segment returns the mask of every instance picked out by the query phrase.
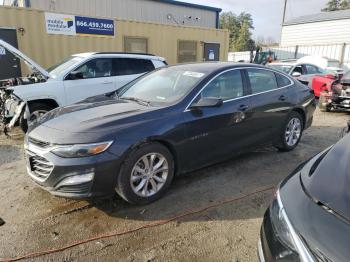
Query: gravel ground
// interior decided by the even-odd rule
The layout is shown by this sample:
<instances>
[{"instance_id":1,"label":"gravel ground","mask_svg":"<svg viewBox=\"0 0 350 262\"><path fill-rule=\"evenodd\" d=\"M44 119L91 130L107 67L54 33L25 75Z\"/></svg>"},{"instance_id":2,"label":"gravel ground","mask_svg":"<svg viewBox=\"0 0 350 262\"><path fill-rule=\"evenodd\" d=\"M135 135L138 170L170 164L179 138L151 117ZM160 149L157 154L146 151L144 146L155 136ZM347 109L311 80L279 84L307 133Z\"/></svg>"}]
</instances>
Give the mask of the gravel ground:
<instances>
[{"instance_id":1,"label":"gravel ground","mask_svg":"<svg viewBox=\"0 0 350 262\"><path fill-rule=\"evenodd\" d=\"M26 174L22 145L22 134L18 131L13 132L11 140L0 135L0 216L6 223L0 227L0 260L17 257L26 254L61 247L102 234L121 233L117 236L96 240L70 248L60 252L28 259L30 261L257 261L256 249L262 217L273 196L273 189L236 199L259 190L274 187L298 165L323 149L339 140L341 132L349 118L348 113L323 113L316 111L313 126L305 132L301 142L295 151L287 153L281 153L269 147L259 149L226 162L178 177L174 182L168 194L160 200L147 206L130 206L118 198L96 202L76 201L56 198L35 185ZM191 215L179 216L194 211L201 211Z\"/></svg>"}]
</instances>

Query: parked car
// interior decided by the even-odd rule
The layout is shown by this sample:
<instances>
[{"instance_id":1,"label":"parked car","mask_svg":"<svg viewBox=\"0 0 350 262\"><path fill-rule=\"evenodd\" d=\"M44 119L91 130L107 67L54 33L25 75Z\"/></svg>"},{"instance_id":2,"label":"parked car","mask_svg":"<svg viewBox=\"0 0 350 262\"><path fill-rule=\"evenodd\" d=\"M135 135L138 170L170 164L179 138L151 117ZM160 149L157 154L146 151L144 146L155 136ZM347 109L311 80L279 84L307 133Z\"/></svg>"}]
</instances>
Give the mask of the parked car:
<instances>
[{"instance_id":1,"label":"parked car","mask_svg":"<svg viewBox=\"0 0 350 262\"><path fill-rule=\"evenodd\" d=\"M299 167L281 183L277 191L276 196L266 213L262 224L260 240L258 247L260 261L349 261L350 253L349 245L350 239L350 214L349 181L350 135L346 136L334 146L320 153Z\"/></svg>"},{"instance_id":2,"label":"parked car","mask_svg":"<svg viewBox=\"0 0 350 262\"><path fill-rule=\"evenodd\" d=\"M308 88L281 72L261 66L249 64L221 63L200 63L161 68L138 79L116 92L87 99L81 103L52 110L31 126L25 140L28 173L34 181L55 195L73 198L84 198L110 195L116 192L127 201L134 204L145 204L160 198L170 186L174 175L190 171L230 158L237 153L259 145L273 143L279 150L286 151L294 149L298 144L304 130L311 125L316 104L314 96Z\"/></svg>"},{"instance_id":3,"label":"parked car","mask_svg":"<svg viewBox=\"0 0 350 262\"><path fill-rule=\"evenodd\" d=\"M319 106L321 111L330 111L333 109L343 109L350 110L350 72L348 72L340 79L334 79L326 83L321 89L319 102Z\"/></svg>"},{"instance_id":4,"label":"parked car","mask_svg":"<svg viewBox=\"0 0 350 262\"><path fill-rule=\"evenodd\" d=\"M18 121L24 131L27 129L27 119L24 118L25 102L27 105L27 109L30 113L29 120L31 121L51 110L57 107L72 104L92 96L110 92L119 88L145 73L167 65L165 59L157 56L145 54L115 53L100 52L75 54L56 65L46 70L21 52L4 41L0 40L0 45L25 62L30 68L33 73L27 77L22 77L3 80L0 81L0 105L5 124L10 124L10 128Z\"/></svg>"},{"instance_id":5,"label":"parked car","mask_svg":"<svg viewBox=\"0 0 350 262\"><path fill-rule=\"evenodd\" d=\"M310 82L315 75L324 75L328 73L327 71L316 65L294 62L274 62L267 65L267 66L272 68L278 70L282 71L290 75L301 82L306 85L309 85Z\"/></svg>"}]
</instances>

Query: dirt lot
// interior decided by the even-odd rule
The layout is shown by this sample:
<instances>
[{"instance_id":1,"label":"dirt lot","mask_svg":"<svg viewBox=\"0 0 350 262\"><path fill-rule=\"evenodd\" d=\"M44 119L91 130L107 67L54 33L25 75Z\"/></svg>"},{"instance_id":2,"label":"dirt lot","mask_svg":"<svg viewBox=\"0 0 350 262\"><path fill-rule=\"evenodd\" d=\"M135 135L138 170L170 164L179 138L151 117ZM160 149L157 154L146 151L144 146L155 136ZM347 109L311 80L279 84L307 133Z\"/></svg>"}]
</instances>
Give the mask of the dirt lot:
<instances>
[{"instance_id":1,"label":"dirt lot","mask_svg":"<svg viewBox=\"0 0 350 262\"><path fill-rule=\"evenodd\" d=\"M113 233L117 236L91 241L56 253L30 258L29 261L256 261L256 246L263 214L273 195L273 190L268 188L274 187L299 164L338 140L341 132L349 118L348 113L324 113L316 112L313 126L305 132L302 141L295 151L281 154L272 148L264 148L241 156L230 161L179 177L174 182L169 193L162 200L147 206L130 206L118 198L92 203L84 201L73 201L54 197L35 185L25 173L25 162L23 158L22 137L20 133L14 134L12 140L0 135L0 216L6 223L0 227L0 260L12 258L35 252L59 248L100 235ZM259 193L249 194L260 190L265 190Z\"/></svg>"}]
</instances>

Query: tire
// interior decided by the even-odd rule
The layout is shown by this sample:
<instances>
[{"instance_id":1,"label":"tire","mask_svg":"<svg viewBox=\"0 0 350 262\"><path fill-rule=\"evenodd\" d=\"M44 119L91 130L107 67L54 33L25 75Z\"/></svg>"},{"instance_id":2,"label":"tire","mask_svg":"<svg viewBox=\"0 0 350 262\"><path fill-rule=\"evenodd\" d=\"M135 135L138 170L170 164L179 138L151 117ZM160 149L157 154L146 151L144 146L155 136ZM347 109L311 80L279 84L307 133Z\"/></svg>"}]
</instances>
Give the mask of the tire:
<instances>
[{"instance_id":1,"label":"tire","mask_svg":"<svg viewBox=\"0 0 350 262\"><path fill-rule=\"evenodd\" d=\"M327 105L324 105L326 100L327 99L323 96L320 96L319 103L319 108L321 112L330 112L331 110L331 106Z\"/></svg>"},{"instance_id":2,"label":"tire","mask_svg":"<svg viewBox=\"0 0 350 262\"><path fill-rule=\"evenodd\" d=\"M30 121L34 121L35 119L34 117L37 113L37 115L41 115L45 112L48 112L55 108L44 103L34 103L30 105L30 112L31 116ZM26 119L24 119L24 114L23 112L19 120L19 124L23 132L26 133L28 129L28 120Z\"/></svg>"},{"instance_id":3,"label":"tire","mask_svg":"<svg viewBox=\"0 0 350 262\"><path fill-rule=\"evenodd\" d=\"M174 163L173 156L166 147L158 143L147 143L136 148L129 153L122 165L118 175L117 184L115 188L116 191L123 199L132 204L141 205L148 204L157 200L162 197L172 182L174 175ZM156 172L153 172L152 166L156 167L159 163L163 163L157 170ZM148 166L144 163L148 162Z\"/></svg>"},{"instance_id":4,"label":"tire","mask_svg":"<svg viewBox=\"0 0 350 262\"><path fill-rule=\"evenodd\" d=\"M276 146L275 144L275 147L279 150L283 152L287 152L293 150L299 143L302 136L304 126L304 122L303 118L300 113L293 111L291 113L286 120L279 136L279 140ZM288 131L290 135L288 137ZM290 130L292 129L293 131Z\"/></svg>"}]
</instances>

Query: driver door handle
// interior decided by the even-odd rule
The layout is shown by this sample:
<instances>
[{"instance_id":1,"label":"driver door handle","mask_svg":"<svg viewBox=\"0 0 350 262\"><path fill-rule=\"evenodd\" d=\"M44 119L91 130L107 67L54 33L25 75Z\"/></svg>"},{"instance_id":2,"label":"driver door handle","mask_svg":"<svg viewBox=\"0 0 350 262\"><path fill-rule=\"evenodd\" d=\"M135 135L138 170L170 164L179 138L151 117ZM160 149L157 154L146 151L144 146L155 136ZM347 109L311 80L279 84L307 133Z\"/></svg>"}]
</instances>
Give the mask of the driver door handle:
<instances>
[{"instance_id":1,"label":"driver door handle","mask_svg":"<svg viewBox=\"0 0 350 262\"><path fill-rule=\"evenodd\" d=\"M249 109L249 106L244 104L243 104L239 106L239 110L241 111L245 111Z\"/></svg>"},{"instance_id":2,"label":"driver door handle","mask_svg":"<svg viewBox=\"0 0 350 262\"><path fill-rule=\"evenodd\" d=\"M284 95L281 95L279 98L280 101L284 101L288 98Z\"/></svg>"}]
</instances>

